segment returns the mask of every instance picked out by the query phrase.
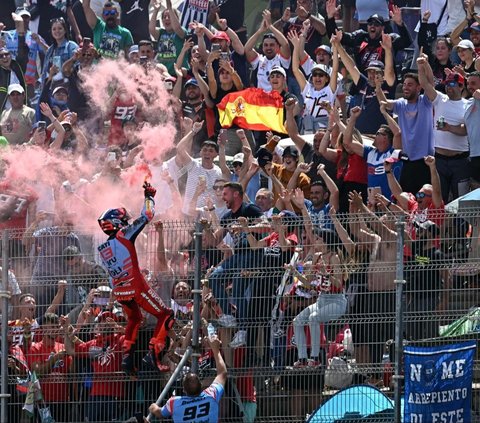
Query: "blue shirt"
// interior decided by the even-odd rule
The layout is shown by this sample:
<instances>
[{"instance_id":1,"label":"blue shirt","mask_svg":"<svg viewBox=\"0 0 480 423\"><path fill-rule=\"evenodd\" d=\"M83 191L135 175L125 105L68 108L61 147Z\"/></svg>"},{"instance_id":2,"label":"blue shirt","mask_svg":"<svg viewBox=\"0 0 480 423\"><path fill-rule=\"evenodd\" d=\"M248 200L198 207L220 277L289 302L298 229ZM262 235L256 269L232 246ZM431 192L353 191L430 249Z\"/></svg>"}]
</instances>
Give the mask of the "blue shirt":
<instances>
[{"instance_id":1,"label":"blue shirt","mask_svg":"<svg viewBox=\"0 0 480 423\"><path fill-rule=\"evenodd\" d=\"M219 421L219 404L224 392L224 388L220 383L214 382L199 395L195 397L183 396L179 396L171 397L161 409L161 413L164 418L171 417L174 423L180 422L213 423Z\"/></svg>"},{"instance_id":2,"label":"blue shirt","mask_svg":"<svg viewBox=\"0 0 480 423\"><path fill-rule=\"evenodd\" d=\"M334 229L333 223L331 220L329 213L331 206L327 202L323 207L318 209L314 208L313 203L309 200L305 199L304 202L311 219L314 226L321 229Z\"/></svg>"},{"instance_id":3,"label":"blue shirt","mask_svg":"<svg viewBox=\"0 0 480 423\"><path fill-rule=\"evenodd\" d=\"M433 116L433 106L426 95L420 95L416 103L409 103L406 99L402 98L395 100L394 105L393 112L398 115L398 122L402 132L402 149L408 156L410 160L422 160L425 156L434 154Z\"/></svg>"},{"instance_id":4,"label":"blue shirt","mask_svg":"<svg viewBox=\"0 0 480 423\"><path fill-rule=\"evenodd\" d=\"M388 151L381 153L375 147L369 146L364 146L364 152L363 156L367 163L368 183L369 188L379 187L382 193L386 198L390 199L391 195L391 191L388 185L387 175L385 174L384 163L385 159L389 158L395 150L392 146ZM397 180L399 180L402 166L402 161L396 161L392 167L392 172Z\"/></svg>"}]
</instances>

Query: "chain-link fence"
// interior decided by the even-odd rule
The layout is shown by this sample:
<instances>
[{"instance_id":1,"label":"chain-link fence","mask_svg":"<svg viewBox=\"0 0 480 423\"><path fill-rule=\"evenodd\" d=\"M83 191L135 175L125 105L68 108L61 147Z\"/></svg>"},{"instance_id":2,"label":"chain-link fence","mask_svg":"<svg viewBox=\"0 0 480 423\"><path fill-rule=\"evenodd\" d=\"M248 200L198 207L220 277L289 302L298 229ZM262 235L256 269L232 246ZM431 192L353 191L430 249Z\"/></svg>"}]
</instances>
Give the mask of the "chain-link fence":
<instances>
[{"instance_id":1,"label":"chain-link fence","mask_svg":"<svg viewBox=\"0 0 480 423\"><path fill-rule=\"evenodd\" d=\"M134 371L127 375L121 367L126 316L121 305L114 301L106 272L101 268L97 248L107 237L96 229L48 227L22 233L6 232L2 248L10 297L7 311L3 305L2 316L8 315L8 349L3 349L2 362L8 369L8 385L1 388L9 394L7 422L29 422L47 409L56 422L123 421L140 412L146 415L149 404L154 403L191 342L193 315L201 317L200 336L207 336L207 325L211 322L222 343L222 352L228 367L228 381L221 404L220 421L301 422L341 388L357 384L373 385L388 397L394 399L394 381L398 380L398 393L402 393L402 362L396 337L411 345L449 344L462 339L477 339L480 329L479 296L480 253L477 208L460 215L426 210L405 217L402 225L397 214L336 215L321 212L310 219L287 213L251 221L239 219L223 228L218 222L204 222L198 235L193 222L165 222L148 225L135 241L139 264L144 278L176 315L167 348L159 355L165 371L161 372L146 359L156 319L146 313L138 335L134 357ZM208 385L215 376L215 364L204 340L194 355L203 384ZM201 307L194 309L192 291L195 276L201 279ZM182 394L182 376L192 365L191 361L175 380L167 396ZM471 414L478 417L480 400L474 389ZM475 357L474 388L480 382L479 361ZM394 421L392 416L382 415L372 422ZM201 235L201 248L195 248L195 237ZM351 398L352 402L363 402L365 395L360 398Z\"/></svg>"}]
</instances>

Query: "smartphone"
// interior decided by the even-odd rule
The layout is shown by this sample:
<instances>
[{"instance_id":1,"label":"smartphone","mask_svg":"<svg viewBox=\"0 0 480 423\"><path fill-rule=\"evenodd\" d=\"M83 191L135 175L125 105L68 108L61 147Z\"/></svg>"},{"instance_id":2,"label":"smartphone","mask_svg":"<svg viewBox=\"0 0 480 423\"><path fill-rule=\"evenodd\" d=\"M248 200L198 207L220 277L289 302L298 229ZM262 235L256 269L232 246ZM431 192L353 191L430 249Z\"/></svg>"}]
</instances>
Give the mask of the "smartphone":
<instances>
[{"instance_id":1,"label":"smartphone","mask_svg":"<svg viewBox=\"0 0 480 423\"><path fill-rule=\"evenodd\" d=\"M230 60L229 53L227 52L221 52L220 55L220 59L223 60L228 61Z\"/></svg>"},{"instance_id":2,"label":"smartphone","mask_svg":"<svg viewBox=\"0 0 480 423\"><path fill-rule=\"evenodd\" d=\"M166 90L172 90L173 88L173 82L171 81L164 81L164 86Z\"/></svg>"},{"instance_id":3,"label":"smartphone","mask_svg":"<svg viewBox=\"0 0 480 423\"><path fill-rule=\"evenodd\" d=\"M88 50L88 47L89 49L91 43L91 39L87 37L85 37L84 39L83 37L83 42L82 49L84 50Z\"/></svg>"},{"instance_id":4,"label":"smartphone","mask_svg":"<svg viewBox=\"0 0 480 423\"><path fill-rule=\"evenodd\" d=\"M95 296L93 300L93 304L98 305L106 306L108 304L109 300L109 298L108 297L96 296Z\"/></svg>"},{"instance_id":5,"label":"smartphone","mask_svg":"<svg viewBox=\"0 0 480 423\"><path fill-rule=\"evenodd\" d=\"M111 162L116 160L116 153L114 152L109 152L107 155L107 162Z\"/></svg>"},{"instance_id":6,"label":"smartphone","mask_svg":"<svg viewBox=\"0 0 480 423\"><path fill-rule=\"evenodd\" d=\"M221 49L220 44L216 43L213 43L212 46L212 52L217 51L219 51Z\"/></svg>"},{"instance_id":7,"label":"smartphone","mask_svg":"<svg viewBox=\"0 0 480 423\"><path fill-rule=\"evenodd\" d=\"M46 122L44 121L39 121L38 124L38 130L43 131L45 131L46 127Z\"/></svg>"},{"instance_id":8,"label":"smartphone","mask_svg":"<svg viewBox=\"0 0 480 423\"><path fill-rule=\"evenodd\" d=\"M6 41L7 35L5 31L0 31L0 37L5 43Z\"/></svg>"},{"instance_id":9,"label":"smartphone","mask_svg":"<svg viewBox=\"0 0 480 423\"><path fill-rule=\"evenodd\" d=\"M375 195L376 193L381 194L382 192L380 187L369 187L371 188L367 188L368 198L368 203L374 205L376 204Z\"/></svg>"},{"instance_id":10,"label":"smartphone","mask_svg":"<svg viewBox=\"0 0 480 423\"><path fill-rule=\"evenodd\" d=\"M52 61L52 65L57 67L59 69L63 68L62 67L62 63L61 56L53 56Z\"/></svg>"}]
</instances>

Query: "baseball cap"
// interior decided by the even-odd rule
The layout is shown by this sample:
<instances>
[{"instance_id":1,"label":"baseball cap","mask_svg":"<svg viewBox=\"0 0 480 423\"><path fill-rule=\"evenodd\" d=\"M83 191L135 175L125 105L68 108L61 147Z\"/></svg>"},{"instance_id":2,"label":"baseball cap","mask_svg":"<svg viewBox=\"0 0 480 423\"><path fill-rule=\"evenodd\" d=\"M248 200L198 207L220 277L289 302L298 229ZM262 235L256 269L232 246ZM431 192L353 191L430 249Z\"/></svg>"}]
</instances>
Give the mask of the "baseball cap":
<instances>
[{"instance_id":1,"label":"baseball cap","mask_svg":"<svg viewBox=\"0 0 480 423\"><path fill-rule=\"evenodd\" d=\"M456 49L461 48L465 49L469 49L473 50L475 49L474 45L472 41L467 39L463 39L455 46L453 47Z\"/></svg>"},{"instance_id":2,"label":"baseball cap","mask_svg":"<svg viewBox=\"0 0 480 423\"><path fill-rule=\"evenodd\" d=\"M68 96L68 90L65 86L59 85L61 86L58 86L53 90L52 95L54 95L60 91L64 91Z\"/></svg>"},{"instance_id":3,"label":"baseball cap","mask_svg":"<svg viewBox=\"0 0 480 423\"><path fill-rule=\"evenodd\" d=\"M459 84L464 84L465 80L463 75L457 72L452 72L445 78L444 83L447 84L450 82L455 82Z\"/></svg>"},{"instance_id":4,"label":"baseball cap","mask_svg":"<svg viewBox=\"0 0 480 423\"><path fill-rule=\"evenodd\" d=\"M26 16L31 17L31 16L30 12L26 9L22 8L24 9L17 10L15 13L20 16Z\"/></svg>"},{"instance_id":5,"label":"baseball cap","mask_svg":"<svg viewBox=\"0 0 480 423\"><path fill-rule=\"evenodd\" d=\"M232 41L230 39L230 38L226 32L222 31L217 31L214 35L211 40L212 42L216 40L224 40L228 42Z\"/></svg>"},{"instance_id":6,"label":"baseball cap","mask_svg":"<svg viewBox=\"0 0 480 423\"><path fill-rule=\"evenodd\" d=\"M269 75L273 74L274 73L279 73L285 77L286 79L286 72L284 68L279 66L274 66L270 71Z\"/></svg>"},{"instance_id":7,"label":"baseball cap","mask_svg":"<svg viewBox=\"0 0 480 423\"><path fill-rule=\"evenodd\" d=\"M187 87L189 85L193 85L197 87L199 87L198 81L194 78L193 78L189 79L189 80L185 82L184 87Z\"/></svg>"},{"instance_id":8,"label":"baseball cap","mask_svg":"<svg viewBox=\"0 0 480 423\"><path fill-rule=\"evenodd\" d=\"M315 49L314 53L317 54L318 54L319 51L323 51L330 55L332 55L332 52L330 46L326 45L321 45Z\"/></svg>"},{"instance_id":9,"label":"baseball cap","mask_svg":"<svg viewBox=\"0 0 480 423\"><path fill-rule=\"evenodd\" d=\"M278 41L274 34L270 32L269 33L265 33L263 37L263 40L268 39L272 39L276 41L278 44Z\"/></svg>"},{"instance_id":10,"label":"baseball cap","mask_svg":"<svg viewBox=\"0 0 480 423\"><path fill-rule=\"evenodd\" d=\"M82 255L81 254L79 249L77 246L71 245L72 246L68 246L63 250L63 254L62 254L64 259L68 259Z\"/></svg>"},{"instance_id":11,"label":"baseball cap","mask_svg":"<svg viewBox=\"0 0 480 423\"><path fill-rule=\"evenodd\" d=\"M312 74L316 71L320 71L328 75L330 75L330 68L327 66L323 64L317 64L313 66L311 70L311 74Z\"/></svg>"},{"instance_id":12,"label":"baseball cap","mask_svg":"<svg viewBox=\"0 0 480 423\"><path fill-rule=\"evenodd\" d=\"M23 94L25 91L23 87L19 84L15 84L10 84L8 87L8 89L7 94L9 95L13 92L19 92L17 93Z\"/></svg>"},{"instance_id":13,"label":"baseball cap","mask_svg":"<svg viewBox=\"0 0 480 423\"><path fill-rule=\"evenodd\" d=\"M261 147L256 153L258 163L260 167L264 167L268 162L272 162L273 158L273 156L271 152L264 147Z\"/></svg>"},{"instance_id":14,"label":"baseball cap","mask_svg":"<svg viewBox=\"0 0 480 423\"><path fill-rule=\"evenodd\" d=\"M232 160L232 164L235 163L239 163L243 164L244 160L244 153L240 153L242 152L235 154Z\"/></svg>"},{"instance_id":15,"label":"baseball cap","mask_svg":"<svg viewBox=\"0 0 480 423\"><path fill-rule=\"evenodd\" d=\"M139 51L139 46L135 44L133 45L129 48L129 50L128 55L130 56L131 54L138 53Z\"/></svg>"},{"instance_id":16,"label":"baseball cap","mask_svg":"<svg viewBox=\"0 0 480 423\"><path fill-rule=\"evenodd\" d=\"M294 158L298 158L299 157L299 153L298 149L294 146L288 146L284 149L283 153L283 157L288 156L290 156Z\"/></svg>"},{"instance_id":17,"label":"baseball cap","mask_svg":"<svg viewBox=\"0 0 480 423\"><path fill-rule=\"evenodd\" d=\"M383 71L384 69L384 65L381 61L377 60L373 60L369 62L367 68L364 70L371 70L369 69L375 70L379 70Z\"/></svg>"},{"instance_id":18,"label":"baseball cap","mask_svg":"<svg viewBox=\"0 0 480 423\"><path fill-rule=\"evenodd\" d=\"M383 17L377 14L372 14L367 20L367 24L370 23L377 23L383 26L384 26L385 22Z\"/></svg>"},{"instance_id":19,"label":"baseball cap","mask_svg":"<svg viewBox=\"0 0 480 423\"><path fill-rule=\"evenodd\" d=\"M474 22L471 26L470 24L469 30L473 30L479 32L480 32L480 23L478 22Z\"/></svg>"}]
</instances>

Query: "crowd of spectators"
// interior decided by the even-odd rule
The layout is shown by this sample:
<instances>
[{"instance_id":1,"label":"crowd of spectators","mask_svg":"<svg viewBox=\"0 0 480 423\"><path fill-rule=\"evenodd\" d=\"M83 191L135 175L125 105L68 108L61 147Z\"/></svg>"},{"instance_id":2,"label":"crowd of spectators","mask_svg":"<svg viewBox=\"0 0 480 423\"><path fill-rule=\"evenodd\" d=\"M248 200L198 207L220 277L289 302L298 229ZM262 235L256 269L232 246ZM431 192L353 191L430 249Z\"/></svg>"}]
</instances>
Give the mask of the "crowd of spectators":
<instances>
[{"instance_id":1,"label":"crowd of spectators","mask_svg":"<svg viewBox=\"0 0 480 423\"><path fill-rule=\"evenodd\" d=\"M385 342L394 337L395 286L398 228L395 223L402 215L405 220L405 338L416 341L437 337L442 313L449 308L449 290L457 286L477 288L478 228L473 222L448 214L444 205L480 186L480 20L474 0L420 1L414 25L400 1L318 1L272 1L260 9L250 35L245 25L245 0L185 0L177 9L170 0L82 0L52 1L29 0L18 8L15 0L2 0L0 15L0 229L8 231L8 281L11 293L9 316L10 421L31 421L21 410L31 406L32 372L39 378L44 401L36 401L35 420L47 409L57 422L115 421L145 410L162 389L146 382L166 377L141 358L156 322L147 314L137 341L136 366L138 380L123 374L121 364L126 315L112 297L108 277L95 253L100 237L95 221L105 207L134 206L139 174L157 188L156 217L136 243L144 278L176 316L163 357L164 368L172 372L191 340L193 308L192 291L195 263L202 263L202 335L211 321L219 334L227 367L242 369L227 385L221 417L255 421L257 392L275 384L293 392L285 414L302 418L321 401L321 378L310 377L327 366L328 346L338 332L350 328L361 381L378 385ZM284 132L263 120L264 131L247 120L226 127L219 103L228 95L258 88L281 101ZM200 369L207 377L216 368L206 343L201 350ZM202 222L202 257L197 262L194 244L195 222ZM273 369L281 376L259 378L256 369ZM271 114L258 103L244 113ZM94 85L106 76L106 85Z\"/></svg>"}]
</instances>

